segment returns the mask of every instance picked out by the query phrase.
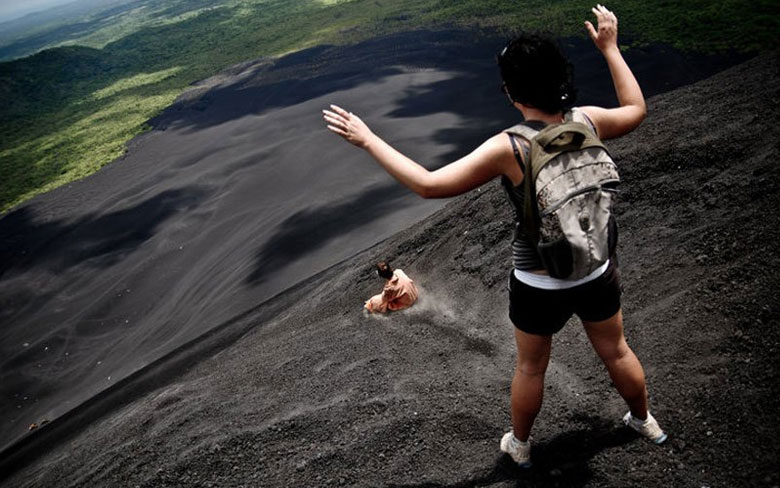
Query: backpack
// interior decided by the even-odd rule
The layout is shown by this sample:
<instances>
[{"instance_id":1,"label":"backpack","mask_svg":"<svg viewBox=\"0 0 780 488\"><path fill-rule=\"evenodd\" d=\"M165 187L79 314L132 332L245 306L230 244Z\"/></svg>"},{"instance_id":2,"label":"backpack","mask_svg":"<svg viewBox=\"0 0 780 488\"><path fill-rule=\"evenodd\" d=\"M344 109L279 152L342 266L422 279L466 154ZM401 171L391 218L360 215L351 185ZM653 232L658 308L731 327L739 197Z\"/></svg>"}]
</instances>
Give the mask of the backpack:
<instances>
[{"instance_id":1,"label":"backpack","mask_svg":"<svg viewBox=\"0 0 780 488\"><path fill-rule=\"evenodd\" d=\"M522 123L505 131L529 140L530 148L525 154L524 201L523 215L526 234L536 249L543 265L551 277L572 280L584 278L608 261L617 244L617 225L611 210L613 196L620 181L616 165L605 147L588 125L584 114L574 109L566 113L565 122L549 125L538 131Z\"/></svg>"}]
</instances>

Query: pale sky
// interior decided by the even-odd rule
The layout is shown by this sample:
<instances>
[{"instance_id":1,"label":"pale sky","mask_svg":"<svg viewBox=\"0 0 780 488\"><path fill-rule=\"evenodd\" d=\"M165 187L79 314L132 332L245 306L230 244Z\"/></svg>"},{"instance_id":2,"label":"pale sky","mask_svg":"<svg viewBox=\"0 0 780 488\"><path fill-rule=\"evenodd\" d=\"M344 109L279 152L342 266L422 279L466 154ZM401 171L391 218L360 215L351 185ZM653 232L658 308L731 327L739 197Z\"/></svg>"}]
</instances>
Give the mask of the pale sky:
<instances>
[{"instance_id":1,"label":"pale sky","mask_svg":"<svg viewBox=\"0 0 780 488\"><path fill-rule=\"evenodd\" d=\"M74 2L74 0L0 0L0 23L18 18L29 13L43 10L60 5Z\"/></svg>"}]
</instances>

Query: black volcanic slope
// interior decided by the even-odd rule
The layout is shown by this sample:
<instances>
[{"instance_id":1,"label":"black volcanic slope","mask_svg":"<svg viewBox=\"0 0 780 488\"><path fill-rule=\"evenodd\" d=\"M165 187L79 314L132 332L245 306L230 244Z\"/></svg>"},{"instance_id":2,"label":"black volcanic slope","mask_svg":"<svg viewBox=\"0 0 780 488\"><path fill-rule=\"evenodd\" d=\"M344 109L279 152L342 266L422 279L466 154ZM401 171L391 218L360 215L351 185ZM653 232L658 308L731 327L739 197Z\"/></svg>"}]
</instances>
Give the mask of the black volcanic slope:
<instances>
[{"instance_id":1,"label":"black volcanic slope","mask_svg":"<svg viewBox=\"0 0 780 488\"><path fill-rule=\"evenodd\" d=\"M520 474L498 451L498 440L509 424L508 391L514 359L512 328L506 316L510 210L497 184L490 184L460 198L418 224L288 290L189 347L183 348L87 407L30 436L13 461L29 461L7 481L9 486L530 486L771 486L777 484L778 336L779 197L778 128L770 115L778 111L778 54L759 57L709 79L649 100L649 119L634 133L610 144L625 179L619 209L622 236L620 249L627 337L646 366L653 412L671 436L664 446L653 446L619 425L624 408L575 319L555 339L542 412L533 431L535 468ZM362 314L361 301L380 286L369 264L386 256L405 269L421 285L421 301L411 309L381 318Z\"/></svg>"},{"instance_id":2,"label":"black volcanic slope","mask_svg":"<svg viewBox=\"0 0 780 488\"><path fill-rule=\"evenodd\" d=\"M473 147L481 139L515 120L489 77L496 75L489 56L498 41L419 32L402 43L409 52L451 53L453 63L399 62L399 36L348 49L325 48L273 65L261 60L209 81L155 121L156 130L136 140L125 159L90 178L37 199L2 218L2 409L7 438L18 438L25 424L62 413L88 398L90 402L38 430L3 452L3 473L20 468L10 485L249 485L460 486L513 484L516 474L497 453L497 440L508 424L508 387L514 355L503 287L508 271L509 210L493 184L456 200L443 211L356 256L348 257L440 207L417 201L377 171L365 156L323 131L318 110L333 100L352 108L405 151L435 167ZM616 426L623 408L575 322L556 338L545 405L534 435L537 469L522 476L527 484L545 486L684 484L752 486L756 480L776 483L774 360L777 350L776 250L777 131L769 116L777 111L777 56L772 54L652 100L649 119L637 132L613 144L625 182L621 211L623 272L628 336L648 369L654 412L673 437L665 448L650 447ZM364 317L359 306L378 286L368 264L388 256L418 280L424 297L412 310L382 318ZM363 67L377 76L331 73L334 53L360 53L365 48ZM276 83L270 71L289 69L284 62L299 63L296 81ZM639 73L653 73L660 92L665 68L641 63L653 55L633 61ZM266 298L324 268L320 273L257 307ZM211 334L184 347L178 346L221 323ZM37 402L13 396L27 387ZM319 93L311 76L332 85ZM162 357L122 382L115 381Z\"/></svg>"}]
</instances>

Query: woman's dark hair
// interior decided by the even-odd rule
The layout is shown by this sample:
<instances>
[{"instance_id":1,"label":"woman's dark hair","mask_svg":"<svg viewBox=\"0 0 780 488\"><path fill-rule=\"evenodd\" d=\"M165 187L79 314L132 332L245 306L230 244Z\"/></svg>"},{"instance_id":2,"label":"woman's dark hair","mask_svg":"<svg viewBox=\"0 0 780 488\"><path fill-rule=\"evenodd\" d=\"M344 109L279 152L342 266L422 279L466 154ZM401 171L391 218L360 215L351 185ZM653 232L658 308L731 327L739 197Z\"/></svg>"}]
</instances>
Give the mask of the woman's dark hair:
<instances>
[{"instance_id":1,"label":"woman's dark hair","mask_svg":"<svg viewBox=\"0 0 780 488\"><path fill-rule=\"evenodd\" d=\"M385 279L391 279L393 276L393 270L391 266L390 266L388 262L383 261L376 264L377 273L381 277Z\"/></svg>"},{"instance_id":2,"label":"woman's dark hair","mask_svg":"<svg viewBox=\"0 0 780 488\"><path fill-rule=\"evenodd\" d=\"M573 68L556 43L550 39L537 34L523 34L508 42L502 51L498 54L497 59L505 89L513 101L534 107L550 114L555 114L573 105L576 99L576 90L573 84Z\"/></svg>"}]
</instances>

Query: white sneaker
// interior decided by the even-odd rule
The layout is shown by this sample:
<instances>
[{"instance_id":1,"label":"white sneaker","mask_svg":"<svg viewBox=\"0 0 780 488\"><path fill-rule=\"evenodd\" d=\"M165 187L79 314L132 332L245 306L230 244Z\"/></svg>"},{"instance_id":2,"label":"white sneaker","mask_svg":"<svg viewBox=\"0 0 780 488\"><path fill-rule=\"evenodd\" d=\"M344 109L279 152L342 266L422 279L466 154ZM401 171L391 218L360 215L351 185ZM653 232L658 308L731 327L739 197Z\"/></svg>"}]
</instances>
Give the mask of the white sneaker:
<instances>
[{"instance_id":1,"label":"white sneaker","mask_svg":"<svg viewBox=\"0 0 780 488\"><path fill-rule=\"evenodd\" d=\"M630 410L623 418L624 424L655 443L660 444L667 440L667 434L661 429L656 420L648 411L647 419L641 420L631 415Z\"/></svg>"},{"instance_id":2,"label":"white sneaker","mask_svg":"<svg viewBox=\"0 0 780 488\"><path fill-rule=\"evenodd\" d=\"M532 464L530 460L530 452L531 448L530 441L519 441L511 431L503 435L500 444L500 449L511 457L517 464L520 468L529 468Z\"/></svg>"}]
</instances>

